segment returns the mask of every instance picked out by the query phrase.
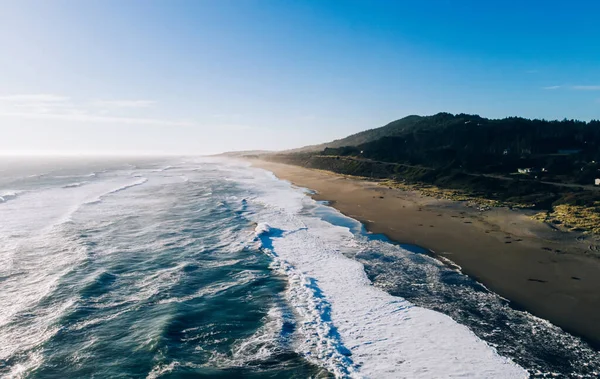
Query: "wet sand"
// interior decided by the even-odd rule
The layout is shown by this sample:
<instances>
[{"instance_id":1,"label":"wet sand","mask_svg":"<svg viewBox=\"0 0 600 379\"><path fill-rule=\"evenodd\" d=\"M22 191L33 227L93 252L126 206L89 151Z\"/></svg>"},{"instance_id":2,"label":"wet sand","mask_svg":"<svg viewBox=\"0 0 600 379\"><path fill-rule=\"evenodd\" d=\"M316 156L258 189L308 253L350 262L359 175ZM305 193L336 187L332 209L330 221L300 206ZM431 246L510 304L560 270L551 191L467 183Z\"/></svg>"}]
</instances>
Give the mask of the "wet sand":
<instances>
[{"instance_id":1,"label":"wet sand","mask_svg":"<svg viewBox=\"0 0 600 379\"><path fill-rule=\"evenodd\" d=\"M416 192L388 188L369 181L350 178L323 171L252 159L252 165L271 171L280 178L317 192L312 198L330 201L331 205L346 215L363 222L369 231L384 234L394 241L416 245L430 250L436 255L450 260L460 267L464 273L476 279L498 294L510 300L514 305L584 338L596 346L600 347L600 257L597 240L576 233L559 231L529 218L530 213L500 208L482 212L462 203L423 196Z\"/></svg>"}]
</instances>

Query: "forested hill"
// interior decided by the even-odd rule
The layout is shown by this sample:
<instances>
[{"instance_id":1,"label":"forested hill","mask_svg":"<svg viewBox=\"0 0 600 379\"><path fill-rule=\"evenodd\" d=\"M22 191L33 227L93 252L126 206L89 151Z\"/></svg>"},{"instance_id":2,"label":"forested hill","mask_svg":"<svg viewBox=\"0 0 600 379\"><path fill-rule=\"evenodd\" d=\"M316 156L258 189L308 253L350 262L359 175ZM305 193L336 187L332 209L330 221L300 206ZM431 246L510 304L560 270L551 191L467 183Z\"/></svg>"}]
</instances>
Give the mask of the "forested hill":
<instances>
[{"instance_id":1,"label":"forested hill","mask_svg":"<svg viewBox=\"0 0 600 379\"><path fill-rule=\"evenodd\" d=\"M380 161L416 165L438 169L458 169L471 172L509 174L520 168L529 168L535 171L543 171L544 175L561 178L568 182L580 182L590 184L598 174L600 158L600 121L585 122L572 120L555 121L535 120L514 117L494 120L475 115L441 113L427 117L412 116L393 122L381 128L369 130L326 145L321 154L326 155L349 156Z\"/></svg>"},{"instance_id":2,"label":"forested hill","mask_svg":"<svg viewBox=\"0 0 600 379\"><path fill-rule=\"evenodd\" d=\"M432 116L410 116L393 122L383 127L362 132L337 141L294 151L267 154L255 157L278 162L331 171L341 174L385 180L386 185L406 186L427 189L426 194L454 200L466 200L486 204L498 202L509 206L526 207L543 210L539 219L574 230L587 230L600 235L600 187L594 184L600 176L600 121L585 122L572 120L555 121L533 120L515 117L492 120L475 115L440 113Z\"/></svg>"},{"instance_id":3,"label":"forested hill","mask_svg":"<svg viewBox=\"0 0 600 379\"><path fill-rule=\"evenodd\" d=\"M377 140L384 137L400 135L403 132L414 128L416 124L423 119L428 118L420 116L413 115L391 122L384 126L363 131L344 138L317 145L313 145L287 151L288 153L297 152L308 152L321 151L326 148L335 148L347 146L355 146Z\"/></svg>"}]
</instances>

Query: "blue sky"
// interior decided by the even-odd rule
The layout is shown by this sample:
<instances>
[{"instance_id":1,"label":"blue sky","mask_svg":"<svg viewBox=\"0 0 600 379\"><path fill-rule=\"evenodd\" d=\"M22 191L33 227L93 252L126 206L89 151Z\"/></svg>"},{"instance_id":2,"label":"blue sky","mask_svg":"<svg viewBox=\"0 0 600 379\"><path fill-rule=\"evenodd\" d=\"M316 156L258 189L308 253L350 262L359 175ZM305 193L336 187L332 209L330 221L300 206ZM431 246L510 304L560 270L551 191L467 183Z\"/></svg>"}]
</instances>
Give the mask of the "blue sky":
<instances>
[{"instance_id":1,"label":"blue sky","mask_svg":"<svg viewBox=\"0 0 600 379\"><path fill-rule=\"evenodd\" d=\"M226 150L288 148L327 141L413 114L427 115L439 112L474 113L493 118L517 116L552 119L573 118L586 120L600 118L600 1L370 1L196 0L9 1L0 0L0 153L28 153L213 153Z\"/></svg>"}]
</instances>

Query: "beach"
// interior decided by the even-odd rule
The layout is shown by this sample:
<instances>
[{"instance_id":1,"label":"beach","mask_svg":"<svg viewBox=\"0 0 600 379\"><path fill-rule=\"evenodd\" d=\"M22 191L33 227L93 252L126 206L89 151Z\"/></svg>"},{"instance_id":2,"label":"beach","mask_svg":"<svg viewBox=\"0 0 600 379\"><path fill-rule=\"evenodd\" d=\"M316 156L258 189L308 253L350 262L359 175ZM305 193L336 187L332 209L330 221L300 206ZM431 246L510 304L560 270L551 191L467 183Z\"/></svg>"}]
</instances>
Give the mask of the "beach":
<instances>
[{"instance_id":1,"label":"beach","mask_svg":"<svg viewBox=\"0 0 600 379\"><path fill-rule=\"evenodd\" d=\"M445 263L458 266L462 272L476 279L488 288L509 300L514 307L527 311L589 341L596 347L600 345L600 263L594 239L577 233L560 231L545 224L531 219L532 212L502 208L481 211L463 203L423 196L417 192L389 188L370 181L347 177L328 172L260 160L250 160L253 165L272 172L279 178L316 192L311 196L317 200L324 200L344 214L362 222L370 232L383 234L392 240L404 244L410 244L425 248Z\"/></svg>"}]
</instances>

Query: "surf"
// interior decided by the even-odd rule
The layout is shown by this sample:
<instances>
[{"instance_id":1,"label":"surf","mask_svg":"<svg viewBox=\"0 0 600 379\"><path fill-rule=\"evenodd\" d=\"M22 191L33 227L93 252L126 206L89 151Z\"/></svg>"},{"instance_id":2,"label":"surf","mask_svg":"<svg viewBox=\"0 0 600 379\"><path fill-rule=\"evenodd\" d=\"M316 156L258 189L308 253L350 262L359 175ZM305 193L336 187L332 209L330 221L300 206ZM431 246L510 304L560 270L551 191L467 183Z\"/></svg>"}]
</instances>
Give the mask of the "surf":
<instances>
[{"instance_id":1,"label":"surf","mask_svg":"<svg viewBox=\"0 0 600 379\"><path fill-rule=\"evenodd\" d=\"M23 377L89 376L96 372L117 375L157 377L189 372L199 375L270 375L306 377L435 377L453 375L465 377L521 377L561 373L592 374L598 366L597 354L577 338L500 304L493 293L428 255L366 232L362 224L309 197L308 191L276 178L273 174L239 162L200 158L188 158L114 164L113 168L83 166L66 178L24 179L6 184L6 191L28 189L15 198L0 204L0 218L10 221L0 224L0 305L4 313L0 313L0 375ZM532 328L543 334L550 331L557 345L546 346L549 352L561 352L566 360L553 362L534 346L538 340L530 338ZM485 320L472 311L479 303L492 313ZM482 322L497 318L509 322L484 328ZM91 179L90 171L100 173Z\"/></svg>"},{"instance_id":2,"label":"surf","mask_svg":"<svg viewBox=\"0 0 600 379\"><path fill-rule=\"evenodd\" d=\"M274 183L265 199L260 197L250 200L267 207L255 218L269 220L268 224L260 222L256 228L257 236L287 276L290 284L290 300L303 317L305 325L313 325L314 331L305 334L314 336L315 340L305 345L302 352L308 358L316 357L326 367L340 377L390 377L399 375L418 378L446 376L516 378L528 376L527 372L509 359L499 355L495 349L478 338L468 329L442 314L415 306L404 299L392 296L374 287L368 278L361 264L343 255L338 246L348 245L343 239L350 241L354 238L347 230L300 214L301 202L313 201L305 197L290 196L290 206L283 206L280 200L270 207L268 198L273 196L273 191L295 191L280 181L279 186ZM309 218L312 225L307 226L303 218ZM321 236L329 233L332 241Z\"/></svg>"}]
</instances>

